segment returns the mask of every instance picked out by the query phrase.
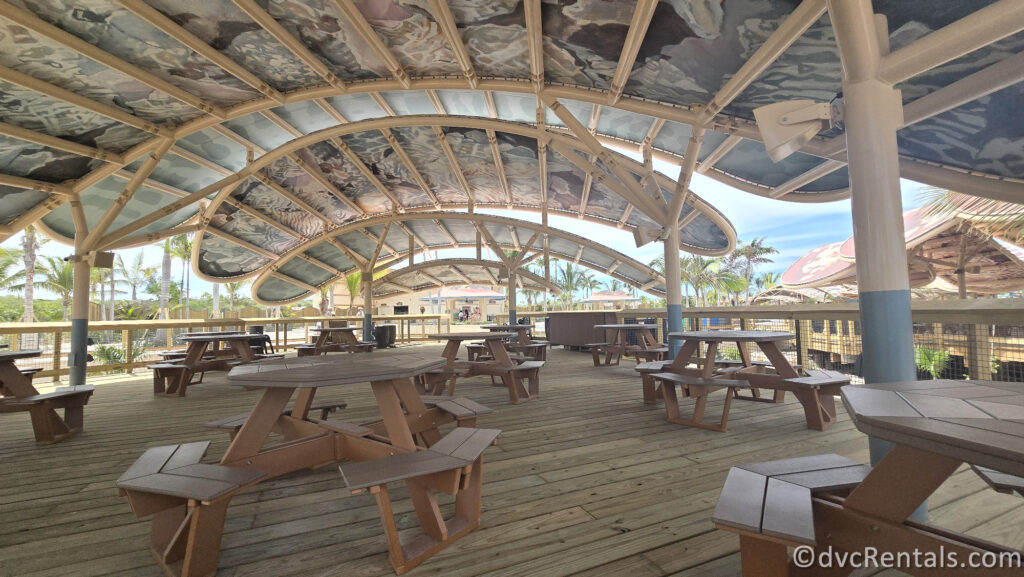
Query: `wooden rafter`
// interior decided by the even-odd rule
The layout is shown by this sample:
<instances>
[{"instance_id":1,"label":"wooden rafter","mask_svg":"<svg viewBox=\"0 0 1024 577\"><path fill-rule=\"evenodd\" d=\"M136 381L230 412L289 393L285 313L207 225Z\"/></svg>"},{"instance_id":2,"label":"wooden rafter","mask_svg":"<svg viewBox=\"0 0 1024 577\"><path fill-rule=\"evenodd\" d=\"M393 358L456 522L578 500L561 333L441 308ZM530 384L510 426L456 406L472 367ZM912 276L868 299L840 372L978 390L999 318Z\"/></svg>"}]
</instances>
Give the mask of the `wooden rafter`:
<instances>
[{"instance_id":1,"label":"wooden rafter","mask_svg":"<svg viewBox=\"0 0 1024 577\"><path fill-rule=\"evenodd\" d=\"M522 251L522 245L520 244L518 235L514 226L508 225L507 227L512 243L514 250L518 251Z\"/></svg>"},{"instance_id":2,"label":"wooden rafter","mask_svg":"<svg viewBox=\"0 0 1024 577\"><path fill-rule=\"evenodd\" d=\"M238 209L249 216L258 220L278 230L287 235L297 239L304 237L296 231L271 218L264 213L232 197L227 197L224 202Z\"/></svg>"},{"instance_id":3,"label":"wooden rafter","mask_svg":"<svg viewBox=\"0 0 1024 577\"><path fill-rule=\"evenodd\" d=\"M588 131L592 134L596 134L601 114L603 110L603 105L593 104L587 126Z\"/></svg>"},{"instance_id":4,"label":"wooden rafter","mask_svg":"<svg viewBox=\"0 0 1024 577\"><path fill-rule=\"evenodd\" d=\"M225 231L211 226L204 228L204 232L218 237L261 255L274 261L278 260L278 254L274 252L270 251L243 239L237 237Z\"/></svg>"},{"instance_id":5,"label":"wooden rafter","mask_svg":"<svg viewBox=\"0 0 1024 577\"><path fill-rule=\"evenodd\" d=\"M403 231L412 238L413 238L418 245L424 250L429 250L430 247L408 226L401 222L394 223Z\"/></svg>"},{"instance_id":6,"label":"wooden rafter","mask_svg":"<svg viewBox=\"0 0 1024 577\"><path fill-rule=\"evenodd\" d=\"M562 121L590 152L597 155L602 161L615 175L624 186L626 192L623 198L628 202L635 205L651 218L660 224L664 217L665 205L664 201L659 202L644 191L630 173L611 157L608 150L563 106L554 98L548 95L541 95L544 102Z\"/></svg>"},{"instance_id":7,"label":"wooden rafter","mask_svg":"<svg viewBox=\"0 0 1024 577\"><path fill-rule=\"evenodd\" d=\"M730 135L721 143L702 161L696 166L695 171L702 174L706 172L741 142L743 138L736 135Z\"/></svg>"},{"instance_id":8,"label":"wooden rafter","mask_svg":"<svg viewBox=\"0 0 1024 577\"><path fill-rule=\"evenodd\" d=\"M511 190L503 163L495 131L492 129L487 129L486 131L498 177L502 188L506 196L507 204L507 208L511 209L513 202L513 198Z\"/></svg>"},{"instance_id":9,"label":"wooden rafter","mask_svg":"<svg viewBox=\"0 0 1024 577\"><path fill-rule=\"evenodd\" d=\"M504 252L500 244L495 239L485 225L479 221L473 221L474 226L478 232L480 232L489 247L506 267L512 267L514 266L511 260Z\"/></svg>"},{"instance_id":10,"label":"wooden rafter","mask_svg":"<svg viewBox=\"0 0 1024 577\"><path fill-rule=\"evenodd\" d=\"M470 88L475 89L478 83L477 76L467 50L463 42L453 15L446 0L430 0L431 9L434 17L443 32L463 74L466 78Z\"/></svg>"},{"instance_id":11,"label":"wooden rafter","mask_svg":"<svg viewBox=\"0 0 1024 577\"><path fill-rule=\"evenodd\" d=\"M634 209L633 205L630 204L626 206L617 222L617 227L622 228L628 220L632 213Z\"/></svg>"},{"instance_id":12,"label":"wooden rafter","mask_svg":"<svg viewBox=\"0 0 1024 577\"><path fill-rule=\"evenodd\" d=\"M368 259L369 265L371 269L376 263L385 244L392 223L390 221L385 224L384 229L378 240L375 248L370 259ZM393 254L395 252L388 247Z\"/></svg>"},{"instance_id":13,"label":"wooden rafter","mask_svg":"<svg viewBox=\"0 0 1024 577\"><path fill-rule=\"evenodd\" d=\"M346 85L301 41L294 36L272 16L263 9L253 0L232 0L235 4L261 27L278 41L298 59L331 86L342 92L346 91Z\"/></svg>"},{"instance_id":14,"label":"wooden rafter","mask_svg":"<svg viewBox=\"0 0 1024 577\"><path fill-rule=\"evenodd\" d=\"M826 160L815 167L793 178L788 181L773 188L769 195L770 198L780 198L796 190L801 187L827 175L832 173L846 165L846 163L835 160Z\"/></svg>"},{"instance_id":15,"label":"wooden rafter","mask_svg":"<svg viewBox=\"0 0 1024 577\"><path fill-rule=\"evenodd\" d=\"M314 257L308 255L304 253L297 254L297 258L298 258L334 274L338 276L343 276L346 274L339 269Z\"/></svg>"},{"instance_id":16,"label":"wooden rafter","mask_svg":"<svg viewBox=\"0 0 1024 577\"><path fill-rule=\"evenodd\" d=\"M417 273L421 275L436 286L445 286L445 283L436 277L430 274L423 270L418 270Z\"/></svg>"},{"instance_id":17,"label":"wooden rafter","mask_svg":"<svg viewBox=\"0 0 1024 577\"><path fill-rule=\"evenodd\" d=\"M475 196L465 175L443 131L440 127L434 126L432 128L436 138L453 174L456 178L467 197L470 212L474 209L476 202Z\"/></svg>"},{"instance_id":18,"label":"wooden rafter","mask_svg":"<svg viewBox=\"0 0 1024 577\"><path fill-rule=\"evenodd\" d=\"M606 269L605 274L609 275L613 274L618 267L622 265L622 261L618 260L616 260Z\"/></svg>"},{"instance_id":19,"label":"wooden rafter","mask_svg":"<svg viewBox=\"0 0 1024 577\"><path fill-rule=\"evenodd\" d=\"M454 265L449 265L448 267L454 274L462 279L468 284L475 284L473 280L461 270L461 269Z\"/></svg>"},{"instance_id":20,"label":"wooden rafter","mask_svg":"<svg viewBox=\"0 0 1024 577\"><path fill-rule=\"evenodd\" d=\"M664 126L666 120L662 118L655 118L653 123L649 128L640 146L649 148L653 147L653 142L657 137L658 134Z\"/></svg>"},{"instance_id":21,"label":"wooden rafter","mask_svg":"<svg viewBox=\"0 0 1024 577\"><path fill-rule=\"evenodd\" d=\"M94 250L102 237L143 183L157 166L163 157L171 147L174 141L170 138L164 138L159 148L149 156L111 205L102 216L85 239L82 248L85 252Z\"/></svg>"},{"instance_id":22,"label":"wooden rafter","mask_svg":"<svg viewBox=\"0 0 1024 577\"><path fill-rule=\"evenodd\" d=\"M4 66L0 66L0 79L39 93L54 99L65 102L116 121L159 136L169 136L172 131L142 119L126 112L122 109L90 99L70 91Z\"/></svg>"},{"instance_id":23,"label":"wooden rafter","mask_svg":"<svg viewBox=\"0 0 1024 577\"><path fill-rule=\"evenodd\" d=\"M540 92L544 85L544 64L541 11L541 0L525 0L524 4L525 10L525 20L529 52L530 72L530 79L536 93Z\"/></svg>"},{"instance_id":24,"label":"wooden rafter","mask_svg":"<svg viewBox=\"0 0 1024 577\"><path fill-rule=\"evenodd\" d=\"M54 136L6 123L0 121L0 135L6 136L58 150L107 162L120 164L124 163L122 156L114 152L99 149Z\"/></svg>"},{"instance_id":25,"label":"wooden rafter","mask_svg":"<svg viewBox=\"0 0 1024 577\"><path fill-rule=\"evenodd\" d=\"M483 271L487 276L491 282L491 284L499 286L502 284L490 269L485 267Z\"/></svg>"},{"instance_id":26,"label":"wooden rafter","mask_svg":"<svg viewBox=\"0 0 1024 577\"><path fill-rule=\"evenodd\" d=\"M625 188L620 179L615 179L597 167L595 162L591 162L583 158L572 148L554 140L548 144L556 151L595 180L603 184L621 196L629 203L635 193ZM645 192L643 197L650 198ZM634 184L640 185L634 180ZM665 212L662 208L661 213Z\"/></svg>"},{"instance_id":27,"label":"wooden rafter","mask_svg":"<svg viewBox=\"0 0 1024 577\"><path fill-rule=\"evenodd\" d=\"M16 7L6 2L0 2L0 15L18 25L30 30L75 52L168 95L186 104L222 120L227 118L223 109L172 84L155 75L117 57L39 18L33 14Z\"/></svg>"},{"instance_id":28,"label":"wooden rafter","mask_svg":"<svg viewBox=\"0 0 1024 577\"><path fill-rule=\"evenodd\" d=\"M317 98L313 100L321 109L329 115L339 124L347 124L348 120L333 106L323 98Z\"/></svg>"},{"instance_id":29,"label":"wooden rafter","mask_svg":"<svg viewBox=\"0 0 1024 577\"><path fill-rule=\"evenodd\" d=\"M585 173L585 177L581 194L581 199L578 213L578 217L582 218L585 214L589 199L589 195L592 188L594 179L591 170L587 170ZM589 164L592 170L597 170L596 161L596 155L591 154L589 160Z\"/></svg>"},{"instance_id":30,"label":"wooden rafter","mask_svg":"<svg viewBox=\"0 0 1024 577\"><path fill-rule=\"evenodd\" d=\"M258 172L252 176L257 180L294 204L307 213L321 220L327 229L332 228L335 224L327 217L321 213L314 207L303 200L271 178L262 172Z\"/></svg>"},{"instance_id":31,"label":"wooden rafter","mask_svg":"<svg viewBox=\"0 0 1024 577\"><path fill-rule=\"evenodd\" d=\"M223 166L206 158L185 149L176 145L171 147L170 153L213 172L226 176L234 173L234 171Z\"/></svg>"},{"instance_id":32,"label":"wooden rafter","mask_svg":"<svg viewBox=\"0 0 1024 577\"><path fill-rule=\"evenodd\" d=\"M493 92L489 90L482 91L489 118L496 119L498 118L498 113L495 101L493 96Z\"/></svg>"},{"instance_id":33,"label":"wooden rafter","mask_svg":"<svg viewBox=\"0 0 1024 577\"><path fill-rule=\"evenodd\" d=\"M333 0L334 4L354 27L360 36L371 48L389 70L394 78L405 88L410 88L410 78L401 65L363 15L352 0Z\"/></svg>"},{"instance_id":34,"label":"wooden rafter","mask_svg":"<svg viewBox=\"0 0 1024 577\"><path fill-rule=\"evenodd\" d=\"M361 270L365 270L369 264L368 260L363 256L353 250L342 243L336 238L329 238L327 242L339 250L346 256Z\"/></svg>"},{"instance_id":35,"label":"wooden rafter","mask_svg":"<svg viewBox=\"0 0 1024 577\"><path fill-rule=\"evenodd\" d=\"M392 204L392 209L398 212L404 212L404 208L398 199L376 176L340 137L335 137L330 140L354 166L355 165L364 178L370 182L379 192L390 200Z\"/></svg>"},{"instance_id":36,"label":"wooden rafter","mask_svg":"<svg viewBox=\"0 0 1024 577\"><path fill-rule=\"evenodd\" d=\"M608 101L608 105L614 105L619 99L631 72L658 3L658 0L639 0L635 6L630 25L610 87Z\"/></svg>"},{"instance_id":37,"label":"wooden rafter","mask_svg":"<svg viewBox=\"0 0 1024 577\"><path fill-rule=\"evenodd\" d=\"M573 262L577 264L579 263L583 253L583 251L585 247L582 245L580 245L573 259Z\"/></svg>"},{"instance_id":38,"label":"wooden rafter","mask_svg":"<svg viewBox=\"0 0 1024 577\"><path fill-rule=\"evenodd\" d=\"M436 113L443 115L447 115L447 112L442 101L437 93L437 91L428 89L424 91L431 102L435 109Z\"/></svg>"},{"instance_id":39,"label":"wooden rafter","mask_svg":"<svg viewBox=\"0 0 1024 577\"><path fill-rule=\"evenodd\" d=\"M314 286L298 279L273 270L269 274L269 275L282 281L305 289L313 293L319 292L319 287Z\"/></svg>"},{"instance_id":40,"label":"wooden rafter","mask_svg":"<svg viewBox=\"0 0 1024 577\"><path fill-rule=\"evenodd\" d=\"M442 232L449 240L452 246L453 247L457 247L459 243L457 240L443 223L443 222L438 219L434 219L433 222Z\"/></svg>"},{"instance_id":41,"label":"wooden rafter","mask_svg":"<svg viewBox=\"0 0 1024 577\"><path fill-rule=\"evenodd\" d=\"M430 185L420 173L413 162L390 129L381 129L381 131L396 154L405 167L413 177L414 180L428 196L435 208L440 208L440 203L435 193Z\"/></svg>"},{"instance_id":42,"label":"wooden rafter","mask_svg":"<svg viewBox=\"0 0 1024 577\"><path fill-rule=\"evenodd\" d=\"M358 232L367 238L376 245L377 244L383 242L382 249L386 249L386 254L393 256L399 254L391 246L386 244L386 240L385 236L377 236L367 229L360 229Z\"/></svg>"},{"instance_id":43,"label":"wooden rafter","mask_svg":"<svg viewBox=\"0 0 1024 577\"><path fill-rule=\"evenodd\" d=\"M538 171L539 187L541 195L541 203L542 221L546 226L548 213L548 180L547 157L547 144L542 141L538 141Z\"/></svg>"},{"instance_id":44,"label":"wooden rafter","mask_svg":"<svg viewBox=\"0 0 1024 577\"><path fill-rule=\"evenodd\" d=\"M153 26L218 66L226 72L272 99L280 103L284 103L283 95L254 74L209 45L179 25L159 11L140 0L118 0L120 4Z\"/></svg>"},{"instance_id":45,"label":"wooden rafter","mask_svg":"<svg viewBox=\"0 0 1024 577\"><path fill-rule=\"evenodd\" d=\"M393 117L397 115L391 106L383 96L378 92L370 93L371 98L382 110L386 116Z\"/></svg>"},{"instance_id":46,"label":"wooden rafter","mask_svg":"<svg viewBox=\"0 0 1024 577\"><path fill-rule=\"evenodd\" d=\"M222 125L218 124L211 127L212 130L230 139L244 147L255 154L261 156L267 152L267 151L257 144L246 138L234 131Z\"/></svg>"}]
</instances>

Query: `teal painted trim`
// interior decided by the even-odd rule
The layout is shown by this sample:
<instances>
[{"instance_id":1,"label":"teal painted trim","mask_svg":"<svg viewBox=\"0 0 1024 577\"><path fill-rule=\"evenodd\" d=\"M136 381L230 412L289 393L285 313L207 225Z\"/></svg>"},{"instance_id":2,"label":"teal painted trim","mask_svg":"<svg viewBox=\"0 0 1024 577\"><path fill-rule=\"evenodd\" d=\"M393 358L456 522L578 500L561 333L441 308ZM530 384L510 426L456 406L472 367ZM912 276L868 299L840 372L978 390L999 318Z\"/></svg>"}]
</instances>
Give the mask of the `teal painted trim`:
<instances>
[{"instance_id":1,"label":"teal painted trim","mask_svg":"<svg viewBox=\"0 0 1024 577\"><path fill-rule=\"evenodd\" d=\"M667 320L668 332L681 332L683 329L682 308L682 304L669 304L667 307ZM669 348L669 359L675 359L678 352L682 346L682 341L679 339L668 339L666 335Z\"/></svg>"},{"instance_id":2,"label":"teal painted trim","mask_svg":"<svg viewBox=\"0 0 1024 577\"><path fill-rule=\"evenodd\" d=\"M72 319L71 324L71 348L68 356L69 376L69 385L76 386L84 385L86 381L86 370L88 355L88 319Z\"/></svg>"}]
</instances>

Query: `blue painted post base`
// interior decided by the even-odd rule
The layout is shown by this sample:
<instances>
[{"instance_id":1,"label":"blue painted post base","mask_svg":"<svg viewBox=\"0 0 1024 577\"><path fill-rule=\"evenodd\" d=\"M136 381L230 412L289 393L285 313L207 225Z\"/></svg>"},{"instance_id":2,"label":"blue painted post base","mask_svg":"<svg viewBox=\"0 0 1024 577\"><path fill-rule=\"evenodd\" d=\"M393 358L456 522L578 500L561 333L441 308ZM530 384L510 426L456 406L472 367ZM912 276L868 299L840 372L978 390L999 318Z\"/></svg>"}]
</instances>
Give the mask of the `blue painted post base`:
<instances>
[{"instance_id":1,"label":"blue painted post base","mask_svg":"<svg viewBox=\"0 0 1024 577\"><path fill-rule=\"evenodd\" d=\"M682 304L669 304L667 307L667 318L668 332L679 332L683 330L682 308ZM666 334L665 339L668 343L670 359L675 359L682 346L682 341L679 339L668 339Z\"/></svg>"},{"instance_id":2,"label":"blue painted post base","mask_svg":"<svg viewBox=\"0 0 1024 577\"><path fill-rule=\"evenodd\" d=\"M71 324L71 348L68 356L69 376L69 382L71 386L78 386L85 385L86 379L86 369L88 358L88 319L72 319ZM55 351L54 354L60 354L60 351Z\"/></svg>"},{"instance_id":3,"label":"blue painted post base","mask_svg":"<svg viewBox=\"0 0 1024 577\"><path fill-rule=\"evenodd\" d=\"M374 340L372 313L365 313L363 319L363 335L362 337L363 341L370 341Z\"/></svg>"}]
</instances>

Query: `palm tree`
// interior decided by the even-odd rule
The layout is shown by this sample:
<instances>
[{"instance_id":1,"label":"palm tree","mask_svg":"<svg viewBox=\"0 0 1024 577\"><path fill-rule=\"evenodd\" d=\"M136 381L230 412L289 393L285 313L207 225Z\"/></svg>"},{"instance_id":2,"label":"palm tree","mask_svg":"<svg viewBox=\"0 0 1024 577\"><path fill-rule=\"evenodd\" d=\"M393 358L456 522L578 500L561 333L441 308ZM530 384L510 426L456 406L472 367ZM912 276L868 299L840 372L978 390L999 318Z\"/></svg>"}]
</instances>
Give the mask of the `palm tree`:
<instances>
[{"instance_id":1,"label":"palm tree","mask_svg":"<svg viewBox=\"0 0 1024 577\"><path fill-rule=\"evenodd\" d=\"M359 292L361 285L361 272L357 271L345 275L345 281L349 295L348 316L353 314L355 295Z\"/></svg>"},{"instance_id":2,"label":"palm tree","mask_svg":"<svg viewBox=\"0 0 1024 577\"><path fill-rule=\"evenodd\" d=\"M152 281L156 273L156 267L149 266L145 266L142 252L138 252L127 267L124 261L120 255L117 256L115 263L115 270L121 275L123 282L131 287L131 302L133 305L138 302L137 293L139 286L143 287Z\"/></svg>"},{"instance_id":3,"label":"palm tree","mask_svg":"<svg viewBox=\"0 0 1024 577\"><path fill-rule=\"evenodd\" d=\"M99 285L99 304L100 320L108 320L106 317L106 286L105 282L106 276L106 270L101 268L90 268L90 296L96 293L96 286Z\"/></svg>"},{"instance_id":4,"label":"palm tree","mask_svg":"<svg viewBox=\"0 0 1024 577\"><path fill-rule=\"evenodd\" d=\"M234 282L229 282L224 284L227 291L227 295L229 299L229 308L233 310L235 308L235 304L242 289L247 285L249 281L238 281Z\"/></svg>"},{"instance_id":5,"label":"palm tree","mask_svg":"<svg viewBox=\"0 0 1024 577\"><path fill-rule=\"evenodd\" d=\"M43 242L37 238L35 227L30 225L25 229L22 241L22 251L24 279L24 305L23 322L31 322L35 321L34 304L34 292L35 266L38 250ZM34 333L24 333L22 337L21 347L28 349L36 348L38 335Z\"/></svg>"},{"instance_id":6,"label":"palm tree","mask_svg":"<svg viewBox=\"0 0 1024 577\"><path fill-rule=\"evenodd\" d=\"M182 261L182 285L184 288L184 300L185 318L190 318L190 274L189 263L191 258L192 248L192 243L190 235L179 235L171 238L171 245L172 255Z\"/></svg>"},{"instance_id":7,"label":"palm tree","mask_svg":"<svg viewBox=\"0 0 1024 577\"><path fill-rule=\"evenodd\" d=\"M19 290L24 286L21 282L25 276L23 270L14 270L18 260L22 257L21 250L0 247L0 290Z\"/></svg>"},{"instance_id":8,"label":"palm tree","mask_svg":"<svg viewBox=\"0 0 1024 577\"><path fill-rule=\"evenodd\" d=\"M220 315L220 294L219 296L220 283L215 282L212 284L211 307L211 314L212 318L218 318Z\"/></svg>"},{"instance_id":9,"label":"palm tree","mask_svg":"<svg viewBox=\"0 0 1024 577\"><path fill-rule=\"evenodd\" d=\"M569 310L573 308L575 292L583 287L584 280L582 268L574 265L568 261L563 267L557 270L555 283L563 292L562 297L567 301Z\"/></svg>"},{"instance_id":10,"label":"palm tree","mask_svg":"<svg viewBox=\"0 0 1024 577\"><path fill-rule=\"evenodd\" d=\"M63 310L63 320L67 321L70 317L70 308L73 289L73 276L74 264L56 257L46 256L39 269L44 279L39 284L51 291L56 293L61 297Z\"/></svg>"},{"instance_id":11,"label":"palm tree","mask_svg":"<svg viewBox=\"0 0 1024 577\"><path fill-rule=\"evenodd\" d=\"M762 264L773 263L767 256L779 253L774 247L764 245L765 238L761 238L755 238L748 243L740 246L734 251L733 255L737 270L745 280L748 286L753 284L753 277L756 266ZM750 305L750 293L746 290L746 304Z\"/></svg>"}]
</instances>

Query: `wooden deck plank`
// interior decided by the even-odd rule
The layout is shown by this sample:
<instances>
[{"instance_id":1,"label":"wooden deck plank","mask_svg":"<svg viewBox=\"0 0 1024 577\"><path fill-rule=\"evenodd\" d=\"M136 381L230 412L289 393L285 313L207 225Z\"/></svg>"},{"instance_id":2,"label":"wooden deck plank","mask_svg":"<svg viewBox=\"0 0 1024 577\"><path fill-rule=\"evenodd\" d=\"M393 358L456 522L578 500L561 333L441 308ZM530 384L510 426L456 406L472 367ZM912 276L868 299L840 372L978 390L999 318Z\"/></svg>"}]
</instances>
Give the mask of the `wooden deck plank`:
<instances>
[{"instance_id":1,"label":"wooden deck plank","mask_svg":"<svg viewBox=\"0 0 1024 577\"><path fill-rule=\"evenodd\" d=\"M485 453L483 526L417 569L416 575L582 575L630 574L635 577L736 575L739 565L735 536L711 528L710 518L730 465L832 452L866 463L868 445L841 408L838 422L827 433L806 430L802 408L793 399L779 405L740 403L732 405L729 434L679 428L665 422L663 409L644 405L632 361L617 367L592 367L590 354L551 349L543 373L545 396L526 405L507 405L507 393L484 377L460 378L459 395L495 409L478 419L478 426L503 430L502 437ZM259 393L227 386L222 375L210 374L183 399L162 399L148 394L150 375L142 372L131 380L96 380L96 391L87 409L89 426L81 435L54 446L35 447L27 416L5 415L0 432L0 516L0 575L97 575L155 577L163 575L148 553L147 525L132 515L113 483L149 447L210 440L206 462L217 460L228 446L227 436L203 429L201 424L251 410ZM372 495L349 496L335 466L274 478L235 496L227 515L218 576L341 574L374 577L392 575ZM1019 548L1024 501L994 492L965 468L952 477L930 501L934 521ZM378 417L369 386L320 391L316 400L345 399L345 420L356 424ZM400 531L412 530L416 519L406 490L399 482L391 492ZM711 398L709 412L720 410L723 399ZM451 509L451 497L440 496L442 511Z\"/></svg>"}]
</instances>

